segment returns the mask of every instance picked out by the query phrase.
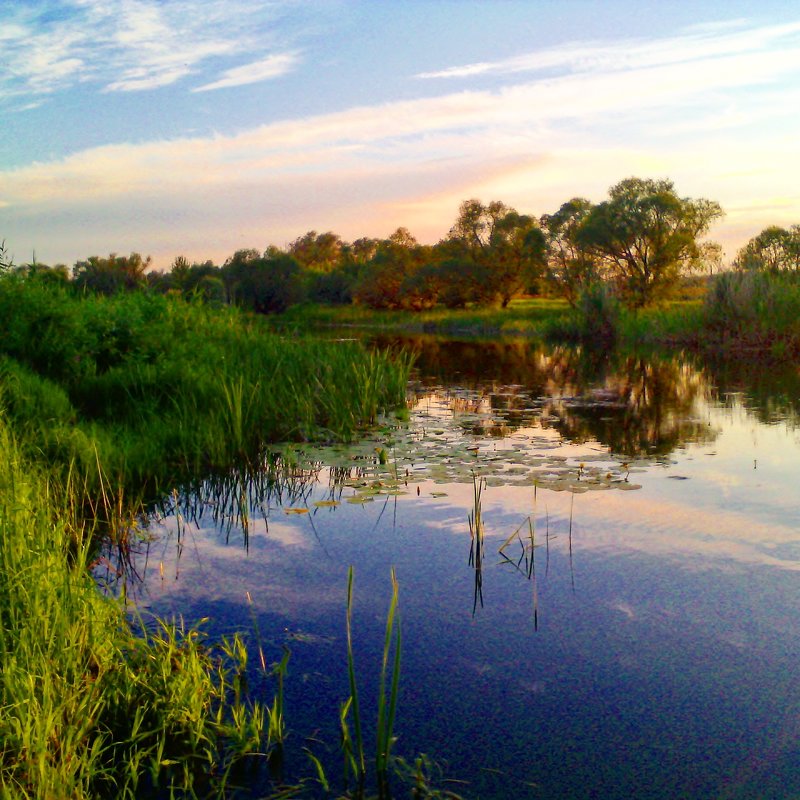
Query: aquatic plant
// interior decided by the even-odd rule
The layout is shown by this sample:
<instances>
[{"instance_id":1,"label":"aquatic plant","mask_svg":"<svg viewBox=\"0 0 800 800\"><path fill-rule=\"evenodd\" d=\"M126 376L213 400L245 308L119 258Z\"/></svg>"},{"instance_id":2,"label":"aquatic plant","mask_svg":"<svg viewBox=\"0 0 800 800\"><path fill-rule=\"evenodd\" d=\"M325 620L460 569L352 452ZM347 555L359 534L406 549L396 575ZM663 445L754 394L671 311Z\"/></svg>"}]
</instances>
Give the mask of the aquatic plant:
<instances>
[{"instance_id":1,"label":"aquatic plant","mask_svg":"<svg viewBox=\"0 0 800 800\"><path fill-rule=\"evenodd\" d=\"M0 739L3 743L0 777L4 797L90 797L112 793L119 797L139 797L158 790L222 795L231 770L245 755L262 752L264 711L240 690L246 651L238 635L214 647L197 628L188 628L180 621L146 621L142 615L129 622L121 602L100 594L91 576L93 530L82 521L81 484L63 483L25 460L0 416L0 663Z\"/></svg>"},{"instance_id":2,"label":"aquatic plant","mask_svg":"<svg viewBox=\"0 0 800 800\"><path fill-rule=\"evenodd\" d=\"M401 653L401 640L400 623L396 618L398 609L399 589L394 568L391 572L392 593L387 618L379 682L375 766L378 798L391 798L389 782L390 770L393 764L391 753L394 721L398 703ZM348 678L351 693L340 709L340 724L342 735L342 747L345 760L345 781L351 772L357 781L354 797L363 799L366 785L366 759L356 674L352 632L353 586L354 572L352 566L348 570L346 618ZM391 681L387 688L390 655L393 650ZM352 709L354 739L351 735L348 718ZM315 764L321 769L318 760Z\"/></svg>"},{"instance_id":3,"label":"aquatic plant","mask_svg":"<svg viewBox=\"0 0 800 800\"><path fill-rule=\"evenodd\" d=\"M66 467L72 463L91 491L98 461L115 486L125 486L128 494L156 498L184 479L226 469L243 461L260 464L271 441L351 439L382 412L404 404L406 384L412 360L408 354L370 351L355 342L324 342L270 332L260 319L229 309L213 309L175 299L137 293L112 297L74 297L66 289L8 278L0 282L0 327L5 334L0 343L3 403L27 453Z\"/></svg>"}]
</instances>

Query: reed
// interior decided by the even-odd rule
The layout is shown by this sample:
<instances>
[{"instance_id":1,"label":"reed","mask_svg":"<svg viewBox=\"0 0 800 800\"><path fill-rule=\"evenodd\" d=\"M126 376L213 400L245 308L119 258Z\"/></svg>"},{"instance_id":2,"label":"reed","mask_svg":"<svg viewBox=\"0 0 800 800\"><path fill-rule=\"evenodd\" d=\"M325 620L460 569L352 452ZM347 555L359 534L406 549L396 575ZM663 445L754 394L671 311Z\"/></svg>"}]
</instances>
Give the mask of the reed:
<instances>
[{"instance_id":1,"label":"reed","mask_svg":"<svg viewBox=\"0 0 800 800\"><path fill-rule=\"evenodd\" d=\"M474 568L474 583L473 616L475 615L479 600L482 609L484 604L482 589L482 573L484 550L484 527L482 513L482 491L486 484L486 478L473 475L473 508L468 517L468 521L471 543L468 564Z\"/></svg>"},{"instance_id":2,"label":"reed","mask_svg":"<svg viewBox=\"0 0 800 800\"><path fill-rule=\"evenodd\" d=\"M398 615L399 589L394 567L391 571L392 594L388 611L378 690L375 767L375 778L379 800L387 800L391 797L390 772L395 765L391 750L394 742L393 731L398 702L402 641ZM352 794L346 795L357 800L365 800L367 769L362 720L360 708L358 684L356 676L352 629L353 589L354 572L352 566L348 570L346 618L348 675L350 695L340 708L340 722L345 773L345 784L351 772L355 779L355 787ZM354 738L351 734L348 718L352 710ZM317 759L313 759L316 768L324 775L321 764ZM391 656L391 680L389 678Z\"/></svg>"},{"instance_id":3,"label":"reed","mask_svg":"<svg viewBox=\"0 0 800 800\"><path fill-rule=\"evenodd\" d=\"M222 795L231 766L248 754L262 751L265 710L238 691L237 676L243 673L245 648L239 636L213 648L197 628L187 628L179 621L129 622L121 601L100 595L90 573L93 531L82 520L81 485L61 482L25 460L0 416L0 663L0 739L3 743L0 777L4 798L117 796L136 797L160 791Z\"/></svg>"},{"instance_id":4,"label":"reed","mask_svg":"<svg viewBox=\"0 0 800 800\"><path fill-rule=\"evenodd\" d=\"M98 460L114 485L124 486L128 494L154 499L182 481L213 471L220 472L242 463L260 464L271 441L352 439L382 413L405 405L405 388L413 359L406 354L369 351L356 342L325 342L271 332L261 319L229 309L213 309L168 298L137 293L129 296L77 298L62 288L5 278L0 283L0 386L0 400L28 455L81 472L91 492Z\"/></svg>"}]
</instances>

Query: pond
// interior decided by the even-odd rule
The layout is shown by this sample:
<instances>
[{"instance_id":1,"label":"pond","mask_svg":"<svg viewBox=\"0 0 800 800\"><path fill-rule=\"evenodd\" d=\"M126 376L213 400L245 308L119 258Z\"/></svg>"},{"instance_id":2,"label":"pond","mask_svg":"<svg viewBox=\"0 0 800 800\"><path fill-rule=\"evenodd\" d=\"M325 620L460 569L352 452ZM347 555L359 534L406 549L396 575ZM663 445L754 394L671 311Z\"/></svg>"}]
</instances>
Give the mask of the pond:
<instances>
[{"instance_id":1,"label":"pond","mask_svg":"<svg viewBox=\"0 0 800 800\"><path fill-rule=\"evenodd\" d=\"M406 420L389 420L369 440L352 447L280 451L295 464L290 473L206 483L176 498L151 523L147 540L132 555L129 586L141 608L203 624L212 637L242 629L250 641L254 692L264 688L257 667L259 645L270 663L280 659L284 645L291 650L286 688L287 773L308 773L303 747L309 747L328 764L339 764L338 708L348 695L345 608L348 566L354 569L353 637L364 719L373 720L393 566L399 583L402 647L397 753L427 753L464 797L597 798L782 798L800 795L800 439L797 426L800 389L798 370L578 352L520 342L462 342L420 338L377 342L412 347L419 353Z\"/></svg>"}]
</instances>

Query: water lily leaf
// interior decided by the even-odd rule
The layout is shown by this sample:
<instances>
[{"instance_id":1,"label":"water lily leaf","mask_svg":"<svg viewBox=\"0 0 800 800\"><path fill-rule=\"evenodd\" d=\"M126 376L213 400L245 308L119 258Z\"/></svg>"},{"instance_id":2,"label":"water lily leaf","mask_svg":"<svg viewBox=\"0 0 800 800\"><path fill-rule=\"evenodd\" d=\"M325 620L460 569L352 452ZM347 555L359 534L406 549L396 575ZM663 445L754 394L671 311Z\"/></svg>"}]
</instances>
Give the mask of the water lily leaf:
<instances>
[{"instance_id":1,"label":"water lily leaf","mask_svg":"<svg viewBox=\"0 0 800 800\"><path fill-rule=\"evenodd\" d=\"M285 508L283 513L290 515L297 515L310 513L308 508Z\"/></svg>"}]
</instances>

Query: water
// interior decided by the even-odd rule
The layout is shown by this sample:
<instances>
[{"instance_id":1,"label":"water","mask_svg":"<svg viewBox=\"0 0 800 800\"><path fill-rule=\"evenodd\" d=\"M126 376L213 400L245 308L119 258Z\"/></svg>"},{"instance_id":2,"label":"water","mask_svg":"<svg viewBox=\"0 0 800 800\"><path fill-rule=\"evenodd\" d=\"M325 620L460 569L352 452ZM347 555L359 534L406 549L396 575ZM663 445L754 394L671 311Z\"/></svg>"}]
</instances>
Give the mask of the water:
<instances>
[{"instance_id":1,"label":"water","mask_svg":"<svg viewBox=\"0 0 800 800\"><path fill-rule=\"evenodd\" d=\"M524 343L459 343L420 338L409 343L420 352L410 421L344 454L327 450L291 480L249 486L247 533L224 512L235 508L243 487L205 487L151 526L152 541L134 556L139 604L160 615L212 619L204 626L214 636L240 629L275 662L289 645L286 713L290 731L287 770L304 773L303 746L338 765L338 706L348 695L344 627L347 568L355 569L354 638L364 717L373 720L392 565L399 580L403 643L397 750L408 757L422 750L438 762L444 776L466 781L448 786L468 797L593 798L785 798L800 795L800 492L798 488L800 379L796 369L781 372L672 360L589 357L568 349L542 350ZM474 509L474 475L487 477L481 500L485 530L482 570L475 570L468 516ZM254 672L254 691L265 689Z\"/></svg>"}]
</instances>

